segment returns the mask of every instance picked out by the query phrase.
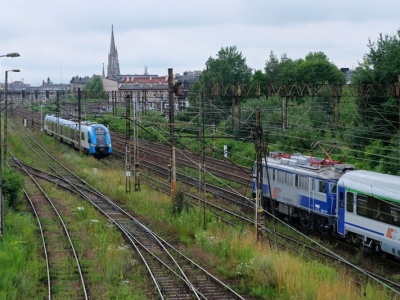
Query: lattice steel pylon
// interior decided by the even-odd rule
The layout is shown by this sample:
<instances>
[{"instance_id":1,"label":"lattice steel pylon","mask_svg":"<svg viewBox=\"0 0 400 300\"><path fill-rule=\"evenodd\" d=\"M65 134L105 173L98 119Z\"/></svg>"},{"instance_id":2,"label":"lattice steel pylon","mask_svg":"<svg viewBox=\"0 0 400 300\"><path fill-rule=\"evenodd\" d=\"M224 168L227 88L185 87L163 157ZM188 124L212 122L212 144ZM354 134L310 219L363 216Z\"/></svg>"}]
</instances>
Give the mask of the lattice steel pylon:
<instances>
[{"instance_id":1,"label":"lattice steel pylon","mask_svg":"<svg viewBox=\"0 0 400 300\"><path fill-rule=\"evenodd\" d=\"M136 94L135 100L133 102L134 123L134 132L133 130L134 138L134 148L133 152L134 158L134 187L135 191L140 191L140 187L139 166L139 149L138 145L139 141L138 136L138 107L138 98Z\"/></svg>"},{"instance_id":2,"label":"lattice steel pylon","mask_svg":"<svg viewBox=\"0 0 400 300\"><path fill-rule=\"evenodd\" d=\"M125 96L126 104L126 132L125 153L125 166L126 186L126 193L131 192L131 161L130 142L130 135L131 131L130 126L130 105L132 97L132 95L128 94Z\"/></svg>"}]
</instances>

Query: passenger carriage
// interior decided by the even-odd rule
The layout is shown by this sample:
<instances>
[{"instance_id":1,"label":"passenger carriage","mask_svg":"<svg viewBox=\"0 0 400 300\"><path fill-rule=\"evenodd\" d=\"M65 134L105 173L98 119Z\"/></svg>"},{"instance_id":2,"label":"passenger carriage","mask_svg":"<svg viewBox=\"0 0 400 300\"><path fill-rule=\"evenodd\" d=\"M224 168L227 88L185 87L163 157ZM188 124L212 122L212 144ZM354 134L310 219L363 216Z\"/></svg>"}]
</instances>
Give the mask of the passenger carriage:
<instances>
[{"instance_id":1,"label":"passenger carriage","mask_svg":"<svg viewBox=\"0 0 400 300\"><path fill-rule=\"evenodd\" d=\"M78 149L81 148L84 153L99 156L109 156L112 152L111 139L109 131L104 125L83 121L79 129L79 123L71 120L64 119L51 115L46 115L44 123L44 131L48 134L56 137L61 141Z\"/></svg>"},{"instance_id":2,"label":"passenger carriage","mask_svg":"<svg viewBox=\"0 0 400 300\"><path fill-rule=\"evenodd\" d=\"M382 251L393 255L400 259L400 177L391 175L362 170L357 170L345 174L338 180L338 218L337 222L338 226L338 233L344 237L350 242L361 245L366 249L376 252Z\"/></svg>"}]
</instances>

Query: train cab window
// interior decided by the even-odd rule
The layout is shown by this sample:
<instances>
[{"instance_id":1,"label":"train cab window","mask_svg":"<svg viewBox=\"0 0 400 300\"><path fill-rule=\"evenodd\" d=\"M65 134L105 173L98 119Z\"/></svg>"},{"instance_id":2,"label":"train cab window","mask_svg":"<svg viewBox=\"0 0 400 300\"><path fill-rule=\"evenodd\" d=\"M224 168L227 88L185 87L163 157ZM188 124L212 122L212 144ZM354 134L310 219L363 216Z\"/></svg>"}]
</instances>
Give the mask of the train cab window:
<instances>
[{"instance_id":1,"label":"train cab window","mask_svg":"<svg viewBox=\"0 0 400 300\"><path fill-rule=\"evenodd\" d=\"M326 193L326 186L324 181L319 181L321 180L317 181L318 187L318 192L322 193Z\"/></svg>"},{"instance_id":2,"label":"train cab window","mask_svg":"<svg viewBox=\"0 0 400 300\"><path fill-rule=\"evenodd\" d=\"M329 189L331 194L336 194L337 192L337 184L335 183L329 183Z\"/></svg>"},{"instance_id":3,"label":"train cab window","mask_svg":"<svg viewBox=\"0 0 400 300\"><path fill-rule=\"evenodd\" d=\"M100 143L105 141L106 137L106 133L104 129L100 128L95 128L95 134L96 140Z\"/></svg>"},{"instance_id":4,"label":"train cab window","mask_svg":"<svg viewBox=\"0 0 400 300\"><path fill-rule=\"evenodd\" d=\"M347 212L351 212L351 214L354 210L354 194L350 192L347 192L346 197L347 195L346 200L346 208Z\"/></svg>"},{"instance_id":5,"label":"train cab window","mask_svg":"<svg viewBox=\"0 0 400 300\"><path fill-rule=\"evenodd\" d=\"M358 193L357 198L356 213L359 215L363 216L367 216L368 212L367 199L367 197L363 195L359 195Z\"/></svg>"}]
</instances>

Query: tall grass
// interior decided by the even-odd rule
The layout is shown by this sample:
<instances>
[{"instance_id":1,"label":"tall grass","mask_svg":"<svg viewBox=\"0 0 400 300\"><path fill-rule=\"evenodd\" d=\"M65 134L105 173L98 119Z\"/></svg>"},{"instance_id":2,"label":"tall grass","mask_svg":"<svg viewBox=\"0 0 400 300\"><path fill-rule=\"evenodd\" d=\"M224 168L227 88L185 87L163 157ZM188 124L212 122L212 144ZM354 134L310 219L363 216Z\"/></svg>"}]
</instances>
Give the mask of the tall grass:
<instances>
[{"instance_id":1,"label":"tall grass","mask_svg":"<svg viewBox=\"0 0 400 300\"><path fill-rule=\"evenodd\" d=\"M206 213L204 218L203 212L198 208L182 210L180 214L173 213L172 205L168 196L155 192L142 183L141 192L126 193L124 171L115 171L106 169L101 163L91 158L80 156L71 151L66 151L62 160L67 160L71 168L81 173L83 177L116 202L129 209L136 214L155 231L184 245L187 253L219 276L231 280L237 289L250 296L263 299L384 299L387 291L381 287L371 284L361 288L356 285L353 277L344 271L336 270L332 267L313 261L306 261L297 256L281 251L270 249L267 244L255 240L255 235L251 226L247 229L227 227L223 224ZM106 224L98 225L90 224L87 216L79 216L83 212L78 212L77 218L83 218L88 223L82 226L91 237L96 237L99 241L96 247L91 245L96 252L100 261L114 260L116 242L108 239L109 230ZM107 278L122 269L116 264L102 269ZM113 287L118 287L121 293L125 292L123 280L114 279ZM131 261L131 271L137 266L139 262ZM90 211L89 206L84 209Z\"/></svg>"},{"instance_id":2,"label":"tall grass","mask_svg":"<svg viewBox=\"0 0 400 300\"><path fill-rule=\"evenodd\" d=\"M216 269L219 275L238 282L236 287L243 292L262 299L276 298L281 299L384 299L387 291L372 284L363 288L357 287L355 278L343 271L336 270L332 267L313 261L305 261L300 257L286 252L271 250L266 243L256 242L252 226L245 230L237 228L226 227L206 213L206 230L204 230L203 213L196 208L184 210L179 214L173 214L169 198L150 190L143 185L140 192L125 193L124 186L119 182L117 173L98 169L96 174L91 174L89 181L103 183L98 187L110 193L112 198L141 215L159 233L176 238L187 246L188 252L203 264ZM366 296L363 295L366 288Z\"/></svg>"},{"instance_id":3,"label":"tall grass","mask_svg":"<svg viewBox=\"0 0 400 300\"><path fill-rule=\"evenodd\" d=\"M29 214L9 212L5 217L5 233L0 243L0 299L32 299L45 298L47 294L42 285L37 283L46 280L45 273L45 264L38 256L38 249L39 245L36 234L36 226L32 218Z\"/></svg>"}]
</instances>

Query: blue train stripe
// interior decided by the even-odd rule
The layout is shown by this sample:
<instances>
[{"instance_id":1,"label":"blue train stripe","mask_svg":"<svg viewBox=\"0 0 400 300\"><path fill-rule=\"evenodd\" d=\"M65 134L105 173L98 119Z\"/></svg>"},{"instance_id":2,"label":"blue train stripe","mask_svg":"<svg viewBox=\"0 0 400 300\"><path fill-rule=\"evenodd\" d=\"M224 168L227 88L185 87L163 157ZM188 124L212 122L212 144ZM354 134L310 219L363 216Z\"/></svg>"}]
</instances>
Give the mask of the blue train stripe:
<instances>
[{"instance_id":1,"label":"blue train stripe","mask_svg":"<svg viewBox=\"0 0 400 300\"><path fill-rule=\"evenodd\" d=\"M354 224L353 223L345 222L345 224L350 225L355 227L369 232L374 233L378 235L384 236L384 233L379 232L366 228L365 227Z\"/></svg>"}]
</instances>

